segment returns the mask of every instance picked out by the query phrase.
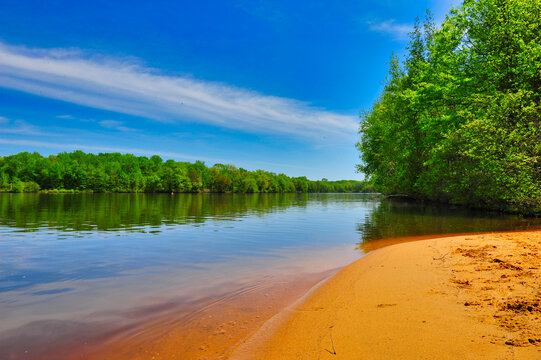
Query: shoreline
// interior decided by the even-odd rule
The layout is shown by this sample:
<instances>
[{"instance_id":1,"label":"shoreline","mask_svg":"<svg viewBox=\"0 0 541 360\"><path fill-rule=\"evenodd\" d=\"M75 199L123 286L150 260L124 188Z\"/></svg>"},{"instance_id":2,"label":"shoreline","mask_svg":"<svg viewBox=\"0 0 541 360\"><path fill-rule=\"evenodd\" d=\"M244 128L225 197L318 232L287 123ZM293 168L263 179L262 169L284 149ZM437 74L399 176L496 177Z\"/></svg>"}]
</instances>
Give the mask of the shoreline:
<instances>
[{"instance_id":1,"label":"shoreline","mask_svg":"<svg viewBox=\"0 0 541 360\"><path fill-rule=\"evenodd\" d=\"M511 231L435 238L392 245L374 251L341 270L324 283L313 289L299 301L265 323L253 336L239 344L228 360L268 359L358 359L361 353L363 359L416 359L420 358L457 359L526 359L541 358L541 269L541 231Z\"/></svg>"},{"instance_id":2,"label":"shoreline","mask_svg":"<svg viewBox=\"0 0 541 360\"><path fill-rule=\"evenodd\" d=\"M228 292L218 297L212 296L205 300L177 309L133 327L127 328L94 345L71 349L73 353L66 359L73 360L107 360L188 359L220 359L228 356L237 344L254 333L271 318L311 289L323 279L329 278L340 269L336 268L316 273L298 274L292 278L281 275L273 275L249 284L233 292Z\"/></svg>"},{"instance_id":3,"label":"shoreline","mask_svg":"<svg viewBox=\"0 0 541 360\"><path fill-rule=\"evenodd\" d=\"M423 235L376 240L359 244L358 249L365 253L361 258L349 264L317 273L299 273L293 276L284 274L265 278L246 286L233 293L204 300L198 303L168 310L164 314L151 318L137 325L104 332L104 328L95 328L104 335L86 338L84 345L67 340L72 346L55 347L44 353L48 356L77 360L81 359L144 360L153 357L157 359L221 359L244 360L264 358L273 359L301 359L324 358L358 359L336 351L333 346L341 341L333 331L331 347L324 347L325 354L315 353L310 349L294 350L296 345L306 342L306 338L296 339L294 346L278 339L284 328L300 312L328 313L340 309L331 307L333 298L343 298L353 288L359 277L369 277L363 282L372 281L372 290L382 286L377 273L366 267L387 252L394 253L394 259L387 256L378 266L399 265L392 262L404 256L403 248L418 247L414 254L418 259L427 248L426 243L437 242L441 245L457 239L469 239L481 237L518 236L533 234L538 237L537 245L541 245L541 231L516 230L504 232ZM365 304L361 311L365 316L369 307L375 308L377 312L399 311L395 315L402 316L397 301L385 300L375 304ZM418 356L409 357L403 354L395 356L385 354L380 357L367 355L366 359L394 358L417 359ZM442 264L449 265L450 256L439 249L440 255L429 254L428 258L444 257ZM323 296L327 303L313 306L306 311L306 305ZM306 335L323 323L320 319L312 321ZM288 353L263 352L271 345ZM451 283L465 290L467 283ZM327 332L317 335L322 339L331 334ZM287 328L286 337L291 337L293 333ZM446 358L439 354L428 358ZM349 273L344 284L343 273ZM541 265L541 258L537 256L537 265ZM287 356L292 350L296 355L292 357ZM357 319L358 323L365 324L364 319ZM372 320L372 325L377 325L377 318ZM534 253L541 254L541 246ZM535 346L540 350L541 344L536 342ZM472 303L471 310L479 305ZM430 245L427 250L438 248ZM380 327L376 327L374 332L380 331ZM359 331L352 325L353 332Z\"/></svg>"},{"instance_id":4,"label":"shoreline","mask_svg":"<svg viewBox=\"0 0 541 360\"><path fill-rule=\"evenodd\" d=\"M144 359L148 356L153 356L157 359L166 359L178 357L184 359L228 359L243 343L250 341L257 334L265 333L265 339L284 320L287 313L304 302L312 294L343 269L360 260L358 259L348 265L316 273L304 273L291 277L264 281L256 287L257 291L250 291L229 298L211 302L186 316L182 312L174 311L128 331L122 331L99 344L78 349L68 359L73 360L83 359L98 360L105 358L113 360ZM371 241L358 249L363 252L362 258L380 248L405 242L413 242L437 236L455 236L455 234L442 234L440 235L420 235L393 238Z\"/></svg>"}]
</instances>

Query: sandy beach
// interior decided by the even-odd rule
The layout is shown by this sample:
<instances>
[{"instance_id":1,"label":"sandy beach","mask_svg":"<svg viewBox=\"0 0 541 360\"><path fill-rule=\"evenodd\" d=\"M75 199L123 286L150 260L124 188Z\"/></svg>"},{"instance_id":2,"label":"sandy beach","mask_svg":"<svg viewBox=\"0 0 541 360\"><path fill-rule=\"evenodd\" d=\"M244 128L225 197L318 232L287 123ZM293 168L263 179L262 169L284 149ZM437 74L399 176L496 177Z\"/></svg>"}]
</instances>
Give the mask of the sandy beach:
<instances>
[{"instance_id":1,"label":"sandy beach","mask_svg":"<svg viewBox=\"0 0 541 360\"><path fill-rule=\"evenodd\" d=\"M315 289L299 303L271 319L254 335L240 344L229 358L234 360L253 359L541 359L541 231L469 235L425 240L394 245L377 250L342 270L328 281Z\"/></svg>"}]
</instances>

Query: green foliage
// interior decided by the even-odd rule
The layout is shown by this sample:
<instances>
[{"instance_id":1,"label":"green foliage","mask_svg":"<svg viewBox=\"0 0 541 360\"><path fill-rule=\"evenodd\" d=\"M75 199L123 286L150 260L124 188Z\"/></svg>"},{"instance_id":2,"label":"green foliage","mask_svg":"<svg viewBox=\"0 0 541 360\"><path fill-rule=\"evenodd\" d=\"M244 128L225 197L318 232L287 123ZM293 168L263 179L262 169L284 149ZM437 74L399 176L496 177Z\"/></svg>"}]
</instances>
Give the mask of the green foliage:
<instances>
[{"instance_id":1,"label":"green foliage","mask_svg":"<svg viewBox=\"0 0 541 360\"><path fill-rule=\"evenodd\" d=\"M370 111L363 114L360 127L361 141L356 145L361 152L362 163L358 166L380 190L386 193L405 193L415 197L449 202L477 207L533 214L541 214L541 0L468 0L459 9L453 9L439 29L433 25L429 12L422 31L418 20L412 33L406 61L402 66L396 58L392 57L388 76L383 93Z\"/></svg>"},{"instance_id":2,"label":"green foliage","mask_svg":"<svg viewBox=\"0 0 541 360\"><path fill-rule=\"evenodd\" d=\"M23 192L37 192L40 190L40 186L36 182L30 181L31 182L27 182L23 183Z\"/></svg>"},{"instance_id":3,"label":"green foliage","mask_svg":"<svg viewBox=\"0 0 541 360\"><path fill-rule=\"evenodd\" d=\"M159 156L145 157L137 157L131 154L108 153L88 154L80 151L43 157L39 154L25 152L5 157L0 157L0 191L9 192L35 192L39 191L68 193L79 192L215 192L254 193L319 192L354 192L375 191L366 181L312 181L304 177L291 178L283 174L277 174L261 170L250 171L230 165L216 164L210 168L200 161L192 163L169 160L164 162Z\"/></svg>"}]
</instances>

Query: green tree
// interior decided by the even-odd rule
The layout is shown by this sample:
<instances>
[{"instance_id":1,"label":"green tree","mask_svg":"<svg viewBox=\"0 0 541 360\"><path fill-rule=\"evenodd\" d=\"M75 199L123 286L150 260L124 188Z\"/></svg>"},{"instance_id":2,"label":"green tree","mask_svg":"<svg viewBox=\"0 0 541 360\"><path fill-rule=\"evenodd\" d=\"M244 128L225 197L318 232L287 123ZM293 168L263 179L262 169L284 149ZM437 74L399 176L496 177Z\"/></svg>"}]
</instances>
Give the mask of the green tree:
<instances>
[{"instance_id":1,"label":"green tree","mask_svg":"<svg viewBox=\"0 0 541 360\"><path fill-rule=\"evenodd\" d=\"M428 12L423 34L417 20L411 39L405 63L401 67L397 59L392 59L388 78L383 93L370 111L366 112L361 119L361 141L357 146L361 153L362 162L359 166L376 187L387 193L405 193L417 197L450 202L472 206L532 214L541 212L541 136L539 126L541 115L541 15L541 0L468 0L460 7L451 11L439 29L435 28Z\"/></svg>"}]
</instances>

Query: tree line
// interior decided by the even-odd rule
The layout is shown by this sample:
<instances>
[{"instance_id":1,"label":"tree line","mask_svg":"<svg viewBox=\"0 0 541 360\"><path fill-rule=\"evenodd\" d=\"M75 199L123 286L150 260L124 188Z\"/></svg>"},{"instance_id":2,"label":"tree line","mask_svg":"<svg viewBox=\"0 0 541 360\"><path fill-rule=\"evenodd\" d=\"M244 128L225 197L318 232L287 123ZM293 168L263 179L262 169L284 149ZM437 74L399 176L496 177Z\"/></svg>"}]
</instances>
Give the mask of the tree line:
<instances>
[{"instance_id":1,"label":"tree line","mask_svg":"<svg viewBox=\"0 0 541 360\"><path fill-rule=\"evenodd\" d=\"M305 177L291 177L262 170L249 171L232 165L216 164L210 168L199 160L193 163L170 160L165 161L157 155L150 157L116 153L104 153L96 154L73 151L45 157L37 153L22 152L14 155L0 157L0 191L7 192L68 191L107 192L145 192L149 193L162 192L274 193L301 192L374 192L373 188L368 182L351 180L331 181L324 179L317 181L310 180Z\"/></svg>"},{"instance_id":2,"label":"tree line","mask_svg":"<svg viewBox=\"0 0 541 360\"><path fill-rule=\"evenodd\" d=\"M441 27L436 27L429 12L423 24L417 19L411 35L406 58L401 62L393 54L383 92L372 108L361 116L360 130L361 140L357 145L362 161L358 168L384 193L409 195L413 197L526 214L541 214L541 0L465 0L463 5L450 11Z\"/></svg>"}]
</instances>

